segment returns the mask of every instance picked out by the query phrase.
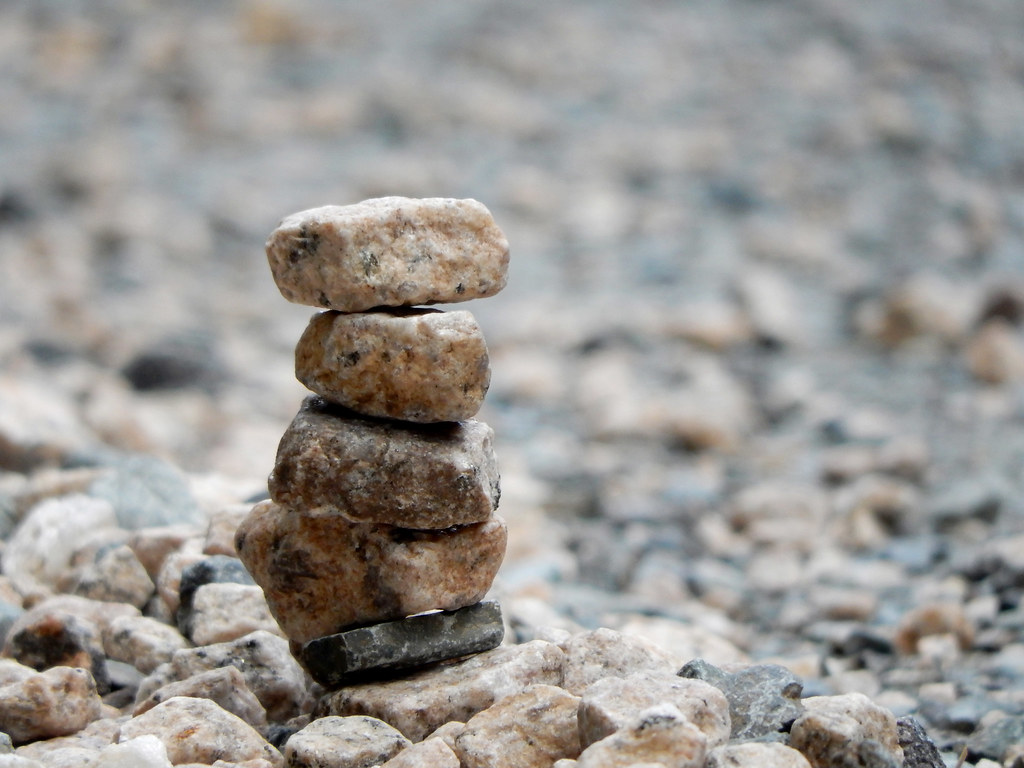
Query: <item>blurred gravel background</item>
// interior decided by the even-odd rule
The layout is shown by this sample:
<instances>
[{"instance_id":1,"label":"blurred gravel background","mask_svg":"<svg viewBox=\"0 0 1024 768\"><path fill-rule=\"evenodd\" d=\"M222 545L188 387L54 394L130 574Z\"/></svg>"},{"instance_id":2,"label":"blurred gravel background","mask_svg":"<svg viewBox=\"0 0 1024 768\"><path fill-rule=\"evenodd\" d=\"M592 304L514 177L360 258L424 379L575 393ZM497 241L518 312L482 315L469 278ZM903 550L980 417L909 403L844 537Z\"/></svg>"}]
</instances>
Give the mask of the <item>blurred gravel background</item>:
<instances>
[{"instance_id":1,"label":"blurred gravel background","mask_svg":"<svg viewBox=\"0 0 1024 768\"><path fill-rule=\"evenodd\" d=\"M584 625L605 622L616 608L706 621L753 655L819 653L823 642L840 661L808 669L831 680L831 689L913 690L907 711L920 711L923 682L887 681L862 653L901 647L893 635L914 608L932 600L956 606L973 639L933 649L942 681L966 647L1002 655L998 672L973 667L957 685L982 701L968 727L930 721L932 726L970 732L1007 679L1023 680L1024 529L1024 5L1016 0L885 2L881 0L724 0L704 3L638 2L191 2L7 0L0 8L0 427L7 444L38 438L81 453L107 446L158 455L197 475L218 477L244 497L261 491L279 437L302 398L290 355L311 311L283 301L273 285L261 246L282 216L304 208L383 195L474 197L489 206L513 246L509 287L496 298L470 303L492 347L493 383L482 417L496 429L512 542L504 579L511 601L540 597ZM46 458L7 448L7 470L26 471ZM876 638L849 651L850 621Z\"/></svg>"}]
</instances>

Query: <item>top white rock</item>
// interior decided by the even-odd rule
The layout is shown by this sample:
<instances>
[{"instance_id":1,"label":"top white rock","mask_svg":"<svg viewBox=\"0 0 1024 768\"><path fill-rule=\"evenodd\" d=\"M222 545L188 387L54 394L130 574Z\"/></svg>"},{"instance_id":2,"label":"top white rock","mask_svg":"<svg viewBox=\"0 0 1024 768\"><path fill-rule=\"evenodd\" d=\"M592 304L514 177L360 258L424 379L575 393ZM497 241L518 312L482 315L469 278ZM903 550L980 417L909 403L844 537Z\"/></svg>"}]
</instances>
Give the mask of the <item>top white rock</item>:
<instances>
[{"instance_id":1,"label":"top white rock","mask_svg":"<svg viewBox=\"0 0 1024 768\"><path fill-rule=\"evenodd\" d=\"M509 255L508 242L485 205L470 199L384 197L345 206L324 206L287 216L269 238L266 249L272 274L283 296L291 302L348 312L360 312L373 308L456 302L495 295L506 284Z\"/></svg>"}]
</instances>

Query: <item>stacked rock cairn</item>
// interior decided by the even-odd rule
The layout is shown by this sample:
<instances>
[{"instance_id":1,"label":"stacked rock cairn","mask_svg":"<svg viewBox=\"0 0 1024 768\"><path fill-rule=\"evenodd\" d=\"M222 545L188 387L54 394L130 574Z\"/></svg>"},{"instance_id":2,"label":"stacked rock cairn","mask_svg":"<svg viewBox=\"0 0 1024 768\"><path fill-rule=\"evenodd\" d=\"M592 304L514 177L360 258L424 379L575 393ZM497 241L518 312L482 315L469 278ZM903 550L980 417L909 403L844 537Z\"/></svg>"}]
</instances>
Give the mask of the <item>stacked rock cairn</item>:
<instances>
[{"instance_id":1,"label":"stacked rock cairn","mask_svg":"<svg viewBox=\"0 0 1024 768\"><path fill-rule=\"evenodd\" d=\"M491 427L475 419L490 382L489 354L479 325L469 311L441 311L423 306L492 296L505 287L509 244L486 207L474 200L387 198L308 210L286 217L270 236L266 250L274 279L286 300L327 310L314 315L295 349L296 377L315 394L307 397L280 442L269 484L270 498L257 504L236 532L236 548L291 643L293 653L317 681L328 687L492 649L502 641L503 623L498 602L484 599L503 558L507 535L504 521L495 514L501 490Z\"/></svg>"}]
</instances>

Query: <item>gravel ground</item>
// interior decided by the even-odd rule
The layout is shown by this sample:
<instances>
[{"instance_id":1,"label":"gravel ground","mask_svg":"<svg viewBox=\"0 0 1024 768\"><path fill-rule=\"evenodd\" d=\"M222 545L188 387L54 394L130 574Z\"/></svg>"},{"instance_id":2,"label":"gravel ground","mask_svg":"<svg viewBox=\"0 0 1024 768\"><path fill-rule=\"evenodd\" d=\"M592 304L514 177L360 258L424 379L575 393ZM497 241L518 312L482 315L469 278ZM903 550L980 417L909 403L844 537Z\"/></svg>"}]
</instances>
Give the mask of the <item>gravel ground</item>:
<instances>
[{"instance_id":1,"label":"gravel ground","mask_svg":"<svg viewBox=\"0 0 1024 768\"><path fill-rule=\"evenodd\" d=\"M1024 500L1024 5L1015 0L937 1L919 7L873 0L733 0L717 3L343 3L320 1L201 4L14 0L0 6L0 449L8 488L53 460L94 464L114 450L160 457L185 470L211 500L244 499L261 493L278 439L300 403L291 352L311 312L281 299L267 270L262 243L282 216L304 208L383 195L473 197L488 205L513 246L509 287L497 297L464 305L478 317L491 349L493 381L482 416L497 432L511 549L497 587L522 640L542 624L706 630L703 655L784 662L803 677L807 693L861 692L922 721L950 763L966 742L970 761L1012 759L980 743L1000 712L1011 744L1024 732Z\"/></svg>"}]
</instances>

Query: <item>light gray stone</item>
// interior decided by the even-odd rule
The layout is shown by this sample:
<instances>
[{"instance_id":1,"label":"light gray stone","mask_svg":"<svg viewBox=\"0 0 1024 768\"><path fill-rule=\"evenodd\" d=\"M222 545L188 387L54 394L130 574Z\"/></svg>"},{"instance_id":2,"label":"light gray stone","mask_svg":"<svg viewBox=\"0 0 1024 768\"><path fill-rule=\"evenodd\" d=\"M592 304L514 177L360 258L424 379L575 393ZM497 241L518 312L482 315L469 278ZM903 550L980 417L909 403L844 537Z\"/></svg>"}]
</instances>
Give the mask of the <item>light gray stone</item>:
<instances>
[{"instance_id":1,"label":"light gray stone","mask_svg":"<svg viewBox=\"0 0 1024 768\"><path fill-rule=\"evenodd\" d=\"M696 726L688 722L683 714L671 704L660 704L643 711L626 726L608 737L589 746L579 755L578 768L616 768L648 763L661 765L667 768L703 768L706 752L706 737Z\"/></svg>"},{"instance_id":2,"label":"light gray stone","mask_svg":"<svg viewBox=\"0 0 1024 768\"><path fill-rule=\"evenodd\" d=\"M392 681L351 685L322 697L314 711L315 716L365 714L379 718L394 726L412 741L419 741L450 721L464 722L504 697L520 692L534 684L561 685L564 654L558 647L542 641L532 641L521 645L499 647L458 662L432 667Z\"/></svg>"},{"instance_id":3,"label":"light gray stone","mask_svg":"<svg viewBox=\"0 0 1024 768\"><path fill-rule=\"evenodd\" d=\"M581 745L585 748L621 729L638 716L640 712L660 703L671 703L694 725L704 732L709 749L728 742L731 730L729 703L724 693L709 683L698 680L683 679L678 676L643 672L625 677L607 677L593 683L584 690L579 709L579 729Z\"/></svg>"},{"instance_id":4,"label":"light gray stone","mask_svg":"<svg viewBox=\"0 0 1024 768\"><path fill-rule=\"evenodd\" d=\"M263 592L259 586L230 583L212 583L203 585L195 592L190 617L191 641L200 646L233 640L255 631L261 630L284 635L271 613Z\"/></svg>"},{"instance_id":5,"label":"light gray stone","mask_svg":"<svg viewBox=\"0 0 1024 768\"><path fill-rule=\"evenodd\" d=\"M161 740L151 733L133 738L122 743L112 744L106 747L96 756L95 761L89 764L90 768L170 768L172 764L168 757L166 748Z\"/></svg>"},{"instance_id":6,"label":"light gray stone","mask_svg":"<svg viewBox=\"0 0 1024 768\"><path fill-rule=\"evenodd\" d=\"M418 425L365 418L313 396L307 398L281 439L269 485L272 500L289 508L341 515L354 522L389 524L404 528L437 530L486 520L497 507L500 495L498 467L493 448L493 431L485 423L470 419L462 422Z\"/></svg>"},{"instance_id":7,"label":"light gray stone","mask_svg":"<svg viewBox=\"0 0 1024 768\"><path fill-rule=\"evenodd\" d=\"M497 601L485 601L453 611L436 612L368 626L313 640L303 647L301 656L303 663L317 681L328 687L340 685L347 679L381 670L402 670L489 650L500 644L504 634L504 625Z\"/></svg>"},{"instance_id":8,"label":"light gray stone","mask_svg":"<svg viewBox=\"0 0 1024 768\"><path fill-rule=\"evenodd\" d=\"M798 751L778 742L749 742L723 746L713 749L708 753L705 768L747 768L751 766L762 768L812 768L811 763Z\"/></svg>"},{"instance_id":9,"label":"light gray stone","mask_svg":"<svg viewBox=\"0 0 1024 768\"><path fill-rule=\"evenodd\" d=\"M131 664L142 673L149 674L161 664L170 660L176 650L189 647L189 643L176 628L152 618L141 616L121 616L112 620L103 634L103 645L105 653L109 658Z\"/></svg>"},{"instance_id":10,"label":"light gray stone","mask_svg":"<svg viewBox=\"0 0 1024 768\"><path fill-rule=\"evenodd\" d=\"M464 768L531 768L551 765L556 759L577 757L581 751L577 727L577 714L579 698L558 687L538 683L503 699L469 719L461 733L455 739L455 750Z\"/></svg>"},{"instance_id":11,"label":"light gray stone","mask_svg":"<svg viewBox=\"0 0 1024 768\"><path fill-rule=\"evenodd\" d=\"M325 398L364 415L423 423L466 420L479 411L490 382L489 356L483 335L473 315L466 311L445 312L420 308L416 309L354 313L324 312L312 317L295 350L296 376L305 386Z\"/></svg>"},{"instance_id":12,"label":"light gray stone","mask_svg":"<svg viewBox=\"0 0 1024 768\"><path fill-rule=\"evenodd\" d=\"M291 302L355 313L379 306L399 306L462 301L494 295L505 286L509 256L508 243L485 206L476 201L437 198L417 199L386 196L346 206L325 206L286 216L265 245L271 271L281 294Z\"/></svg>"},{"instance_id":13,"label":"light gray stone","mask_svg":"<svg viewBox=\"0 0 1024 768\"><path fill-rule=\"evenodd\" d=\"M605 677L625 677L634 673L647 671L664 674L675 673L674 657L665 651L640 637L625 635L606 627L573 635L566 649L564 688L575 695L582 695L589 685Z\"/></svg>"},{"instance_id":14,"label":"light gray stone","mask_svg":"<svg viewBox=\"0 0 1024 768\"><path fill-rule=\"evenodd\" d=\"M61 736L77 732L102 715L102 702L97 693L96 685L89 673L82 669L58 666L46 670L18 682L14 682L0 688L0 724L16 743Z\"/></svg>"},{"instance_id":15,"label":"light gray stone","mask_svg":"<svg viewBox=\"0 0 1024 768\"><path fill-rule=\"evenodd\" d=\"M265 741L257 731L238 717L226 711L208 698L174 697L121 725L119 742L125 742L144 735L154 735L163 743L172 764L195 762L209 764L220 757L229 756L234 760L267 759L276 766L283 766L283 760L275 748Z\"/></svg>"},{"instance_id":16,"label":"light gray stone","mask_svg":"<svg viewBox=\"0 0 1024 768\"><path fill-rule=\"evenodd\" d=\"M176 651L166 672L167 682L186 679L198 673L227 666L234 666L242 672L247 686L256 696L265 709L269 720L273 722L283 722L308 710L310 705L308 677L290 653L288 642L282 638L264 631L257 631L232 641ZM140 696L144 693L140 687Z\"/></svg>"},{"instance_id":17,"label":"light gray stone","mask_svg":"<svg viewBox=\"0 0 1024 768\"><path fill-rule=\"evenodd\" d=\"M237 532L237 548L244 563L262 588L271 610L286 635L298 645L354 626L392 620L431 610L453 610L480 602L490 587L504 554L507 534L503 519L495 515L487 521L443 531L416 531L389 526L350 522L339 515L306 514L266 501L258 504Z\"/></svg>"},{"instance_id":18,"label":"light gray stone","mask_svg":"<svg viewBox=\"0 0 1024 768\"><path fill-rule=\"evenodd\" d=\"M285 745L284 754L287 768L371 768L389 760L411 744L400 732L381 720L365 716L336 717L329 716L314 721L290 737Z\"/></svg>"},{"instance_id":19,"label":"light gray stone","mask_svg":"<svg viewBox=\"0 0 1024 768\"><path fill-rule=\"evenodd\" d=\"M47 500L34 507L21 522L7 542L2 563L4 574L19 578L31 577L48 586L55 586L70 565L72 556L85 536L104 528L116 528L118 524L114 508L104 500L77 494Z\"/></svg>"},{"instance_id":20,"label":"light gray stone","mask_svg":"<svg viewBox=\"0 0 1024 768\"><path fill-rule=\"evenodd\" d=\"M246 684L245 678L239 670L231 665L199 673L183 680L169 683L159 688L135 706L132 715L137 716L172 698L179 696L209 699L226 711L236 715L254 728L263 729L267 724L266 712L263 706Z\"/></svg>"}]
</instances>

